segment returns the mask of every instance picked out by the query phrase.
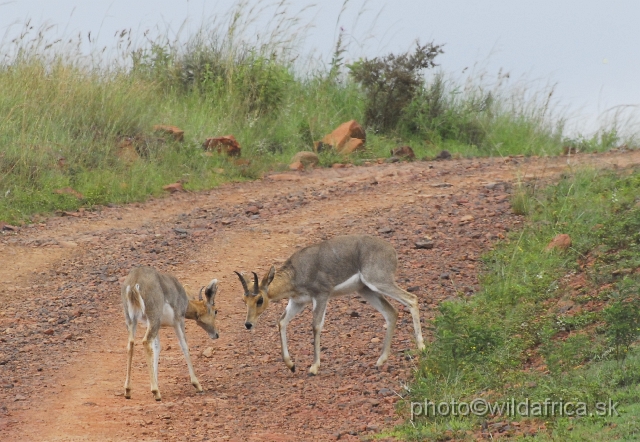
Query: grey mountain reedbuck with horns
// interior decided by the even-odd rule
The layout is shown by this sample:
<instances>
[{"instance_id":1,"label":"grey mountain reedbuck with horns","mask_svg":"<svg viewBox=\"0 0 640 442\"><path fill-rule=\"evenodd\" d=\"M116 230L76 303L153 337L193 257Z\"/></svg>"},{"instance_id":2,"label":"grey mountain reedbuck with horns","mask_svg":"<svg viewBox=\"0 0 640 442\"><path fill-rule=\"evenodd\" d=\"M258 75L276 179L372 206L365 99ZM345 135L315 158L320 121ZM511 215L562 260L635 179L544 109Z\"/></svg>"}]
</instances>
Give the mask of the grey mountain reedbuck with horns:
<instances>
[{"instance_id":1,"label":"grey mountain reedbuck with horns","mask_svg":"<svg viewBox=\"0 0 640 442\"><path fill-rule=\"evenodd\" d=\"M288 351L286 329L289 322L308 305L312 303L314 343L314 361L309 371L312 375L317 374L320 364L320 335L323 325L327 303L330 298L357 292L384 316L387 328L381 355L376 363L379 367L387 360L398 314L385 296L396 300L409 308L412 316L418 350L424 349L417 297L401 289L395 282L397 259L395 249L388 243L375 237L363 235L350 235L337 237L302 249L294 253L277 272L273 266L259 284L257 274L253 271L253 286L251 291L243 276L236 271L244 289L243 299L247 307L246 329L251 329L271 301L289 298L288 305L278 322L284 362L291 371L296 371Z\"/></svg>"},{"instance_id":2,"label":"grey mountain reedbuck with horns","mask_svg":"<svg viewBox=\"0 0 640 442\"><path fill-rule=\"evenodd\" d=\"M162 399L158 387L158 366L160 347L158 332L162 326L170 326L174 329L188 366L191 382L198 392L203 392L202 388L194 372L185 336L185 318L195 320L209 335L213 339L217 339L219 335L215 322L217 313L214 302L217 289L217 280L213 279L206 288L204 286L200 291L199 300L189 300L183 287L175 277L161 273L150 267L136 267L130 271L122 286L122 298L126 323L129 334L128 343L128 354L125 386L125 396L128 400L131 396L131 372L135 333L138 322L146 324L147 329L142 342L145 350L151 382L151 391L158 402ZM205 300L201 299L204 288Z\"/></svg>"}]
</instances>

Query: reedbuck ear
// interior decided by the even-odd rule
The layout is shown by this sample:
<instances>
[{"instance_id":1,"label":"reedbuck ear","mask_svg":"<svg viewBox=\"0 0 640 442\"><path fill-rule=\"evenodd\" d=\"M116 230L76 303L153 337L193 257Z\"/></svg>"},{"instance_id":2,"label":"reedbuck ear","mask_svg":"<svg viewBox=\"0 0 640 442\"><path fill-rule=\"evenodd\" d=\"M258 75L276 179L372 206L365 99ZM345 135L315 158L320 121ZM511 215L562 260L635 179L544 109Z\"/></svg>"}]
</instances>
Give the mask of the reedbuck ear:
<instances>
[{"instance_id":1,"label":"reedbuck ear","mask_svg":"<svg viewBox=\"0 0 640 442\"><path fill-rule=\"evenodd\" d=\"M209 305L214 305L215 301L215 297L217 292L217 283L218 283L217 279L213 279L206 288L205 290L205 294L206 300Z\"/></svg>"},{"instance_id":2,"label":"reedbuck ear","mask_svg":"<svg viewBox=\"0 0 640 442\"><path fill-rule=\"evenodd\" d=\"M271 266L271 267L268 273L264 276L260 285L262 289L265 289L270 285L274 278L276 269L275 270L275 266Z\"/></svg>"},{"instance_id":3,"label":"reedbuck ear","mask_svg":"<svg viewBox=\"0 0 640 442\"><path fill-rule=\"evenodd\" d=\"M233 272L239 277L241 283L244 290L244 296L250 296L250 292L248 288L247 283L242 274L236 271Z\"/></svg>"}]
</instances>

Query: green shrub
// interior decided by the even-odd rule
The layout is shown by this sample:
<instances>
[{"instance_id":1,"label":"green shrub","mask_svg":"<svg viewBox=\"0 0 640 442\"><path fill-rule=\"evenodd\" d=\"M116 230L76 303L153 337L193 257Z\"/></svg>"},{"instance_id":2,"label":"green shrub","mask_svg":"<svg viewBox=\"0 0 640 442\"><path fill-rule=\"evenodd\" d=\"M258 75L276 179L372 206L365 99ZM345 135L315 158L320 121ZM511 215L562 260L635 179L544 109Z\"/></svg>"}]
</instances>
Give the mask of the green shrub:
<instances>
[{"instance_id":1,"label":"green shrub","mask_svg":"<svg viewBox=\"0 0 640 442\"><path fill-rule=\"evenodd\" d=\"M608 342L615 350L615 358L622 361L627 355L632 343L636 341L640 335L640 297L636 291L625 296L618 293L615 297L615 301L603 310L603 316L606 324L605 333Z\"/></svg>"},{"instance_id":2,"label":"green shrub","mask_svg":"<svg viewBox=\"0 0 640 442\"><path fill-rule=\"evenodd\" d=\"M407 52L399 55L390 54L386 56L360 60L348 66L351 78L363 87L367 98L365 114L365 124L381 131L386 132L396 129L398 123L404 111L414 98L422 85L424 81L422 70L436 66L434 59L443 52L440 45L429 43L421 45L417 42L414 53Z\"/></svg>"}]
</instances>

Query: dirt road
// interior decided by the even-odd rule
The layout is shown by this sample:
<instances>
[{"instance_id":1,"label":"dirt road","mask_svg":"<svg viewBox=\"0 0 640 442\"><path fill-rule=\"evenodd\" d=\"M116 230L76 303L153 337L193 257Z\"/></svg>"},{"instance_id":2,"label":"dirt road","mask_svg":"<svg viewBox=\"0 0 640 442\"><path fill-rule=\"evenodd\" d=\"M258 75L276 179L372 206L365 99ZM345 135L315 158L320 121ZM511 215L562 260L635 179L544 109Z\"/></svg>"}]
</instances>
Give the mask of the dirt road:
<instances>
[{"instance_id":1,"label":"dirt road","mask_svg":"<svg viewBox=\"0 0 640 442\"><path fill-rule=\"evenodd\" d=\"M265 441L359 440L403 421L394 409L416 364L410 314L401 311L389 361L380 371L373 366L380 353L384 320L375 310L353 295L330 303L323 338L323 363L318 376L308 377L306 370L312 362L311 318L308 309L289 326L290 351L300 370L291 374L282 363L275 321L286 305L278 302L264 314L253 333L245 330L241 287L232 270L264 272L273 263L282 263L296 248L341 233L368 233L388 239L399 251L398 283L418 295L424 323L433 318L439 302L451 296L472 296L477 289L478 257L523 220L510 211L509 194L514 181L551 177L584 164L600 167L625 167L640 164L640 151L546 159L536 158L481 159L377 165L282 175L254 182L229 185L201 194L182 193L144 203L80 213L75 217L60 217L0 235L0 441L212 440ZM195 324L187 324L187 337L204 394L197 394L189 383L187 369L172 330L162 330L159 385L164 401L153 402L141 345L135 347L132 400L123 398L126 337L118 286L133 265L147 264L175 274L192 293L215 276L221 281L218 295L220 339L211 341ZM432 241L433 249L416 248L415 241ZM423 331L428 341L430 333L425 323Z\"/></svg>"}]
</instances>

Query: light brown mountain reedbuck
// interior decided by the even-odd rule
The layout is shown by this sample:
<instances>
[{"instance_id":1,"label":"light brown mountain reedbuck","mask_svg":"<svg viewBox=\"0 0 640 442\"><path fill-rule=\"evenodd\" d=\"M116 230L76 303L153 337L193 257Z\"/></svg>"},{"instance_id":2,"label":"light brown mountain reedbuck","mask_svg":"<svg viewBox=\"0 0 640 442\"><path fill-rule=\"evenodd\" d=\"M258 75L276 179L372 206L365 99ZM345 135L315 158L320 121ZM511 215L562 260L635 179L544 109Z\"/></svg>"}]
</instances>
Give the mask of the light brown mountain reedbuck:
<instances>
[{"instance_id":1,"label":"light brown mountain reedbuck","mask_svg":"<svg viewBox=\"0 0 640 442\"><path fill-rule=\"evenodd\" d=\"M158 365L160 349L160 343L158 334L161 327L173 327L186 360L192 384L199 393L203 390L194 372L185 336L185 319L195 320L197 324L207 332L212 339L217 339L219 335L215 322L217 313L215 309L215 297L217 290L217 280L213 279L208 285L200 290L199 300L189 300L183 287L174 276L161 273L151 267L136 267L130 271L122 286L121 292L126 325L129 333L128 344L128 354L125 386L125 396L128 400L131 396L131 371L136 327L139 322L147 327L142 343L145 350L151 383L151 390L157 402L161 400L158 384ZM202 289L205 289L205 300L202 299Z\"/></svg>"},{"instance_id":2,"label":"light brown mountain reedbuck","mask_svg":"<svg viewBox=\"0 0 640 442\"><path fill-rule=\"evenodd\" d=\"M244 289L243 299L247 307L246 329L251 329L268 306L271 301L288 298L289 302L277 325L280 332L283 360L292 373L296 368L288 353L286 330L288 323L309 304L313 305L314 361L309 371L313 375L317 374L320 366L320 335L324 322L326 308L329 298L357 292L383 315L387 328L381 354L376 365L381 366L388 358L398 313L384 296L394 299L409 308L412 316L417 347L424 350L417 297L401 289L395 282L397 258L394 248L388 243L378 238L365 235L336 236L338 237L296 251L277 272L273 266L258 284L258 275L254 271L253 290L249 290L247 282L241 274L236 272Z\"/></svg>"}]
</instances>

